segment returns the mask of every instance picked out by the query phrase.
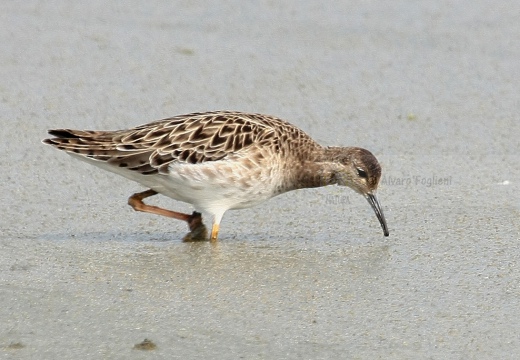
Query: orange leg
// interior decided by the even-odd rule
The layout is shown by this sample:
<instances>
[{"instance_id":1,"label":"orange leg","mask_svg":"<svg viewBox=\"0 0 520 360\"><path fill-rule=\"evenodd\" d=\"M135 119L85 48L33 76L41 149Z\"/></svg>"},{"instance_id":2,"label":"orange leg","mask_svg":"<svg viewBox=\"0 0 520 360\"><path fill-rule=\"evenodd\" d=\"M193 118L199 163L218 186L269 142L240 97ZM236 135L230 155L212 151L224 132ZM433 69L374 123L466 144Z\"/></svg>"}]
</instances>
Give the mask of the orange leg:
<instances>
[{"instance_id":1,"label":"orange leg","mask_svg":"<svg viewBox=\"0 0 520 360\"><path fill-rule=\"evenodd\" d=\"M211 235L210 240L212 242L216 242L217 240L219 229L219 225L220 224L214 223L212 227Z\"/></svg>"},{"instance_id":2,"label":"orange leg","mask_svg":"<svg viewBox=\"0 0 520 360\"><path fill-rule=\"evenodd\" d=\"M142 200L146 198L157 194L157 192L151 189L146 191L139 193L134 194L129 198L128 203L135 211L145 212L160 215L185 221L189 220L190 216L189 214L181 213L168 210L154 206L146 205Z\"/></svg>"},{"instance_id":3,"label":"orange leg","mask_svg":"<svg viewBox=\"0 0 520 360\"><path fill-rule=\"evenodd\" d=\"M133 194L128 200L128 204L136 211L145 212L164 216L180 220L186 221L188 224L191 232L185 236L184 241L196 241L207 240L207 232L206 228L202 222L201 214L194 211L192 215L173 211L150 205L146 205L142 200L146 198L157 194L157 192L151 189L148 190L143 192Z\"/></svg>"}]
</instances>

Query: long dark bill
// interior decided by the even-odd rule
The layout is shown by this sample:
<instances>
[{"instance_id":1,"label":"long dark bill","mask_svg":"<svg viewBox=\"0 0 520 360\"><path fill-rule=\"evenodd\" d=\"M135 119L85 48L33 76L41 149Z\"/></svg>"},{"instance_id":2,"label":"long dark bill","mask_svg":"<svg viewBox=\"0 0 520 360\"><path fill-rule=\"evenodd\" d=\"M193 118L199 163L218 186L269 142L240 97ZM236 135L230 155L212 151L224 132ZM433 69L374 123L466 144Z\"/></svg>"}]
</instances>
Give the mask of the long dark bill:
<instances>
[{"instance_id":1,"label":"long dark bill","mask_svg":"<svg viewBox=\"0 0 520 360\"><path fill-rule=\"evenodd\" d=\"M385 218L382 210L380 204L375 195L371 194L367 194L366 197L367 200L373 209L380 223L384 233L384 236L389 236L389 233Z\"/></svg>"}]
</instances>

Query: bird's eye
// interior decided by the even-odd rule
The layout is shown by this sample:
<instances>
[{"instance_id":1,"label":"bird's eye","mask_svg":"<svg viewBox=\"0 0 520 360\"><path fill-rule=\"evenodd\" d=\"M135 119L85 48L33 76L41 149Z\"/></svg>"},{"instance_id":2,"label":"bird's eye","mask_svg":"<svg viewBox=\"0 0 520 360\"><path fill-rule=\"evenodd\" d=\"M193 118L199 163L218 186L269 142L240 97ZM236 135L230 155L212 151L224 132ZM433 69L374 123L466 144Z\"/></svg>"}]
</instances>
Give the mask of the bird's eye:
<instances>
[{"instance_id":1,"label":"bird's eye","mask_svg":"<svg viewBox=\"0 0 520 360\"><path fill-rule=\"evenodd\" d=\"M367 172L360 168L357 168L358 176L365 179L367 178Z\"/></svg>"}]
</instances>

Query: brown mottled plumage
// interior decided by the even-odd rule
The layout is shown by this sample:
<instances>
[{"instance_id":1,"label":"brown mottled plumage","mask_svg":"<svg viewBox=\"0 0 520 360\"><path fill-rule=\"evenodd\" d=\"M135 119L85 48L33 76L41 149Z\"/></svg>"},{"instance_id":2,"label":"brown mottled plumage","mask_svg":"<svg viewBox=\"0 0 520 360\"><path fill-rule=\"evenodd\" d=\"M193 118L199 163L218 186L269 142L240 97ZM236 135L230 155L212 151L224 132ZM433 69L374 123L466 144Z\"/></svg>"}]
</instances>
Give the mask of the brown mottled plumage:
<instances>
[{"instance_id":1,"label":"brown mottled plumage","mask_svg":"<svg viewBox=\"0 0 520 360\"><path fill-rule=\"evenodd\" d=\"M64 129L50 130L49 134L55 137L43 141L80 159L138 182L151 189L134 195L128 201L135 210L154 213L187 221L192 231L189 239L204 237L205 231L199 213L195 212L191 215L179 213L147 205L142 202L144 198L160 193L175 199L193 204L197 210L208 212L214 216L211 239L216 240L220 222L225 211L252 206L279 194L296 189L336 184L350 187L366 197L376 213L386 237L389 233L383 214L375 195L381 174L381 169L375 157L365 149L353 147L322 147L300 129L278 118L265 115L226 111L220 111L176 116L126 130L110 131L87 131Z\"/></svg>"}]
</instances>

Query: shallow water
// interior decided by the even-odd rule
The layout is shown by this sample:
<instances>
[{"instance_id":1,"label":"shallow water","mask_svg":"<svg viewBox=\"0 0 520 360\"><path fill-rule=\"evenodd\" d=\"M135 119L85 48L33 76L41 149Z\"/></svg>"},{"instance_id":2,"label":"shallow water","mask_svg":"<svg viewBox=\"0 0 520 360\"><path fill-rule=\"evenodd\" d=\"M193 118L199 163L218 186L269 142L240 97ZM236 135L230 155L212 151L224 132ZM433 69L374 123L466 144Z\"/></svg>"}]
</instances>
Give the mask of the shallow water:
<instances>
[{"instance_id":1,"label":"shallow water","mask_svg":"<svg viewBox=\"0 0 520 360\"><path fill-rule=\"evenodd\" d=\"M516 2L440 2L424 4L407 1L333 5L310 1L260 4L150 3L144 7L99 3L1 5L0 37L5 51L0 52L2 129L0 182L4 193L0 240L3 254L0 258L0 353L2 358L141 358L147 354L159 358L396 359L417 358L512 359L520 356L519 285L519 154L517 118L520 73L518 67L520 30ZM368 203L352 191L335 187L297 191L277 197L255 208L228 212L222 222L219 244L180 242L187 230L185 224L132 211L125 201L140 186L82 163L39 143L49 127L109 129L123 128L180 113L219 109L232 109L273 114L297 124L324 145L357 145L371 150L381 161L385 178L378 193L391 232L386 239ZM152 203L181 211L192 211L188 205L157 198ZM157 346L140 346L146 338Z\"/></svg>"}]
</instances>

